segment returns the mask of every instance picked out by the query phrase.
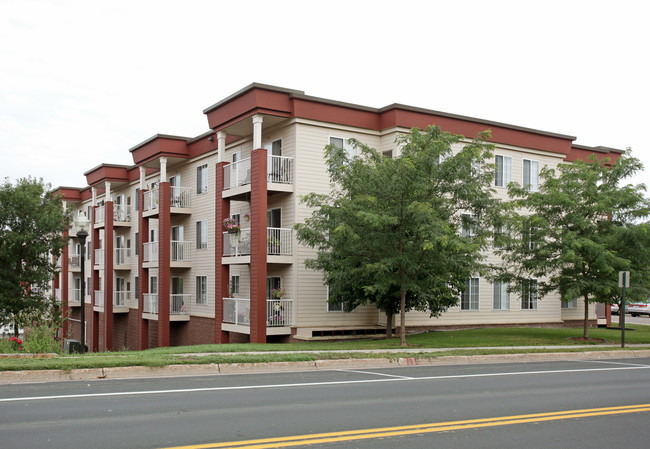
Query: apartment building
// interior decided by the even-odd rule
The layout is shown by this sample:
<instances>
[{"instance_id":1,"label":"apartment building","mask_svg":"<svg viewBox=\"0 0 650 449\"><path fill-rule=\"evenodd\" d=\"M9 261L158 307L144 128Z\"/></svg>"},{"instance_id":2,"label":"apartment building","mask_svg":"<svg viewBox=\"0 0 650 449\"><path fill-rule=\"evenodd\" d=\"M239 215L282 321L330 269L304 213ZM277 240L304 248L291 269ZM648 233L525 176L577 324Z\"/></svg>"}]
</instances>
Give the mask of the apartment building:
<instances>
[{"instance_id":1,"label":"apartment building","mask_svg":"<svg viewBox=\"0 0 650 449\"><path fill-rule=\"evenodd\" d=\"M300 91L259 84L252 84L204 110L210 130L193 138L158 134L130 149L134 165L103 164L86 172L87 187L59 187L65 206L75 214L83 212L92 220L84 258L73 227L69 230L70 243L60 259L61 270L53 285L69 318L63 333L79 340L81 326L79 309L84 306L86 342L91 350L147 349L151 347L207 343L283 341L381 333L385 327L385 316L369 305L347 313L327 302L328 292L320 273L305 268L304 261L315 252L298 244L292 227L312 213L300 200L300 196L312 192L327 193L330 184L322 149L330 142L347 148L347 139L355 138L394 158L400 154L394 139L414 127L423 128L433 123L448 131L470 137L491 128L495 152L497 194L505 199L507 182L518 181L536 187L539 169L594 154L615 158L623 151L600 147L573 145L574 137L398 104L378 109L309 96ZM459 305L436 319L420 312L408 312L407 326L413 329L492 325L567 325L582 319L580 300L564 304L556 294L539 301L533 288L525 297L516 297L504 286L473 277ZM84 292L81 288L81 259L85 264Z\"/></svg>"}]
</instances>

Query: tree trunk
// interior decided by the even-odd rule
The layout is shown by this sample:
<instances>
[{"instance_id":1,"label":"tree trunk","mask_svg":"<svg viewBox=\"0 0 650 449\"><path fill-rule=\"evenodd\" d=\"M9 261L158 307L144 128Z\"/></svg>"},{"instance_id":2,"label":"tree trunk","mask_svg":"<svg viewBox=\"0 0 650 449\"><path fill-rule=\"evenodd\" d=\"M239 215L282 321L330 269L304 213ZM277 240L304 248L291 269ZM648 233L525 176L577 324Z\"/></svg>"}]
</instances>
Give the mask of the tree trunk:
<instances>
[{"instance_id":1,"label":"tree trunk","mask_svg":"<svg viewBox=\"0 0 650 449\"><path fill-rule=\"evenodd\" d=\"M400 346L407 346L406 342L405 327L405 305L406 291L403 286L401 290L400 313Z\"/></svg>"},{"instance_id":2,"label":"tree trunk","mask_svg":"<svg viewBox=\"0 0 650 449\"><path fill-rule=\"evenodd\" d=\"M584 324L583 337L586 339L590 338L589 337L588 330L589 306L588 297L586 294L584 297Z\"/></svg>"},{"instance_id":3,"label":"tree trunk","mask_svg":"<svg viewBox=\"0 0 650 449\"><path fill-rule=\"evenodd\" d=\"M393 314L390 312L386 312L386 330L385 332L386 338L391 338L393 334L392 335L393 325Z\"/></svg>"}]
</instances>

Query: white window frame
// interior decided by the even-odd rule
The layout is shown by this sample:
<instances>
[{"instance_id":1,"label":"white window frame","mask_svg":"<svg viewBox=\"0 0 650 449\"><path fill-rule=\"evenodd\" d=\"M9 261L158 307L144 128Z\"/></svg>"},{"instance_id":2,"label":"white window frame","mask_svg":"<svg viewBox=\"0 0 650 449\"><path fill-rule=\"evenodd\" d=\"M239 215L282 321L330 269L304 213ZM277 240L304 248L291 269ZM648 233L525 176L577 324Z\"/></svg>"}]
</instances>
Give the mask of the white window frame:
<instances>
[{"instance_id":1,"label":"white window frame","mask_svg":"<svg viewBox=\"0 0 650 449\"><path fill-rule=\"evenodd\" d=\"M529 283L529 286L527 289L525 285L522 288L521 302L520 304L521 310L537 310L538 298L538 283L537 279L529 279L523 282ZM529 287L531 287L534 285L534 289Z\"/></svg>"},{"instance_id":2,"label":"white window frame","mask_svg":"<svg viewBox=\"0 0 650 449\"><path fill-rule=\"evenodd\" d=\"M358 156L358 149L354 147L352 147L349 143L349 139L340 136L330 135L328 141L330 145L335 145L332 141L332 139L339 139L343 141L343 148L347 154L349 158L353 158Z\"/></svg>"},{"instance_id":3,"label":"white window frame","mask_svg":"<svg viewBox=\"0 0 650 449\"><path fill-rule=\"evenodd\" d=\"M539 190L539 160L528 159L524 158L522 162L522 184L525 189L531 191L535 192ZM528 183L525 181L528 175ZM528 169L526 166L528 162Z\"/></svg>"},{"instance_id":4,"label":"white window frame","mask_svg":"<svg viewBox=\"0 0 650 449\"><path fill-rule=\"evenodd\" d=\"M335 313L339 313L344 312L344 310L343 303L337 304L330 304L329 299L329 285L326 285L326 310L329 314L331 312Z\"/></svg>"},{"instance_id":5,"label":"white window frame","mask_svg":"<svg viewBox=\"0 0 650 449\"><path fill-rule=\"evenodd\" d=\"M561 303L561 309L566 309L568 310L573 309L577 309L578 303L578 298L574 298L574 299L567 301L562 300Z\"/></svg>"},{"instance_id":6,"label":"white window frame","mask_svg":"<svg viewBox=\"0 0 650 449\"><path fill-rule=\"evenodd\" d=\"M208 163L197 166L197 195L205 194L208 193Z\"/></svg>"},{"instance_id":7,"label":"white window frame","mask_svg":"<svg viewBox=\"0 0 650 449\"><path fill-rule=\"evenodd\" d=\"M197 275L195 280L196 282L196 299L195 301L197 305L208 305L208 284L207 275Z\"/></svg>"},{"instance_id":8,"label":"white window frame","mask_svg":"<svg viewBox=\"0 0 650 449\"><path fill-rule=\"evenodd\" d=\"M507 188L508 184L512 181L512 157L504 155L497 154L495 157L495 163L496 167L495 174L495 186L498 187ZM501 167L501 171L499 171L499 167L498 158L502 159Z\"/></svg>"},{"instance_id":9,"label":"white window frame","mask_svg":"<svg viewBox=\"0 0 650 449\"><path fill-rule=\"evenodd\" d=\"M493 284L493 299L492 304L493 310L503 311L504 310L510 310L510 301L509 282L499 281L495 281Z\"/></svg>"},{"instance_id":10,"label":"white window frame","mask_svg":"<svg viewBox=\"0 0 650 449\"><path fill-rule=\"evenodd\" d=\"M232 274L230 277L230 294L235 295L233 294L238 294L240 293L241 283L240 275L238 274Z\"/></svg>"},{"instance_id":11,"label":"white window frame","mask_svg":"<svg viewBox=\"0 0 650 449\"><path fill-rule=\"evenodd\" d=\"M208 249L208 219L202 220L197 220L196 225L196 249L199 250Z\"/></svg>"},{"instance_id":12,"label":"white window frame","mask_svg":"<svg viewBox=\"0 0 650 449\"><path fill-rule=\"evenodd\" d=\"M461 219L461 236L470 238L476 236L476 228L478 225L478 221L476 215L470 214L462 214ZM467 224L470 227L466 227Z\"/></svg>"},{"instance_id":13,"label":"white window frame","mask_svg":"<svg viewBox=\"0 0 650 449\"><path fill-rule=\"evenodd\" d=\"M480 279L477 277L472 277L466 281L466 289L461 293L460 308L461 311L475 311L479 310L480 298ZM464 307L463 301L467 301L467 307Z\"/></svg>"}]
</instances>

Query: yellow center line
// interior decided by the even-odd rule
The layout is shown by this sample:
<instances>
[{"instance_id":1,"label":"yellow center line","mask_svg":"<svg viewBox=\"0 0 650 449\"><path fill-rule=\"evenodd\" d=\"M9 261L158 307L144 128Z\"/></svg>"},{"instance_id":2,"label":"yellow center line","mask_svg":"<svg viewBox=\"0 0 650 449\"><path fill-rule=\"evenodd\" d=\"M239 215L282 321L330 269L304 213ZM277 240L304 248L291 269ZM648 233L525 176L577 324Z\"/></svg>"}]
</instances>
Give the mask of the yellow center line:
<instances>
[{"instance_id":1,"label":"yellow center line","mask_svg":"<svg viewBox=\"0 0 650 449\"><path fill-rule=\"evenodd\" d=\"M457 421L378 428L324 433L239 441L181 446L166 449L202 449L221 448L260 449L277 448L378 438L437 432L518 424L580 418L598 416L645 412L650 411L650 403L627 406L598 408L519 415Z\"/></svg>"}]
</instances>

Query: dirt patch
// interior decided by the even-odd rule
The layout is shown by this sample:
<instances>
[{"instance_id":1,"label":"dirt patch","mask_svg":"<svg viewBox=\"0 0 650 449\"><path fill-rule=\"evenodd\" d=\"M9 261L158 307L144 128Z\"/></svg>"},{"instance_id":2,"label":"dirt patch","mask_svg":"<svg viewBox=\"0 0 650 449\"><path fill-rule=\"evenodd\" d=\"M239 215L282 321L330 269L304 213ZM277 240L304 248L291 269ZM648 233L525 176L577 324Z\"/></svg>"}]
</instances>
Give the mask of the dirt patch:
<instances>
[{"instance_id":1,"label":"dirt patch","mask_svg":"<svg viewBox=\"0 0 650 449\"><path fill-rule=\"evenodd\" d=\"M575 337L569 337L570 340L587 342L598 343L604 343L608 342L608 340L602 339L593 338Z\"/></svg>"}]
</instances>

